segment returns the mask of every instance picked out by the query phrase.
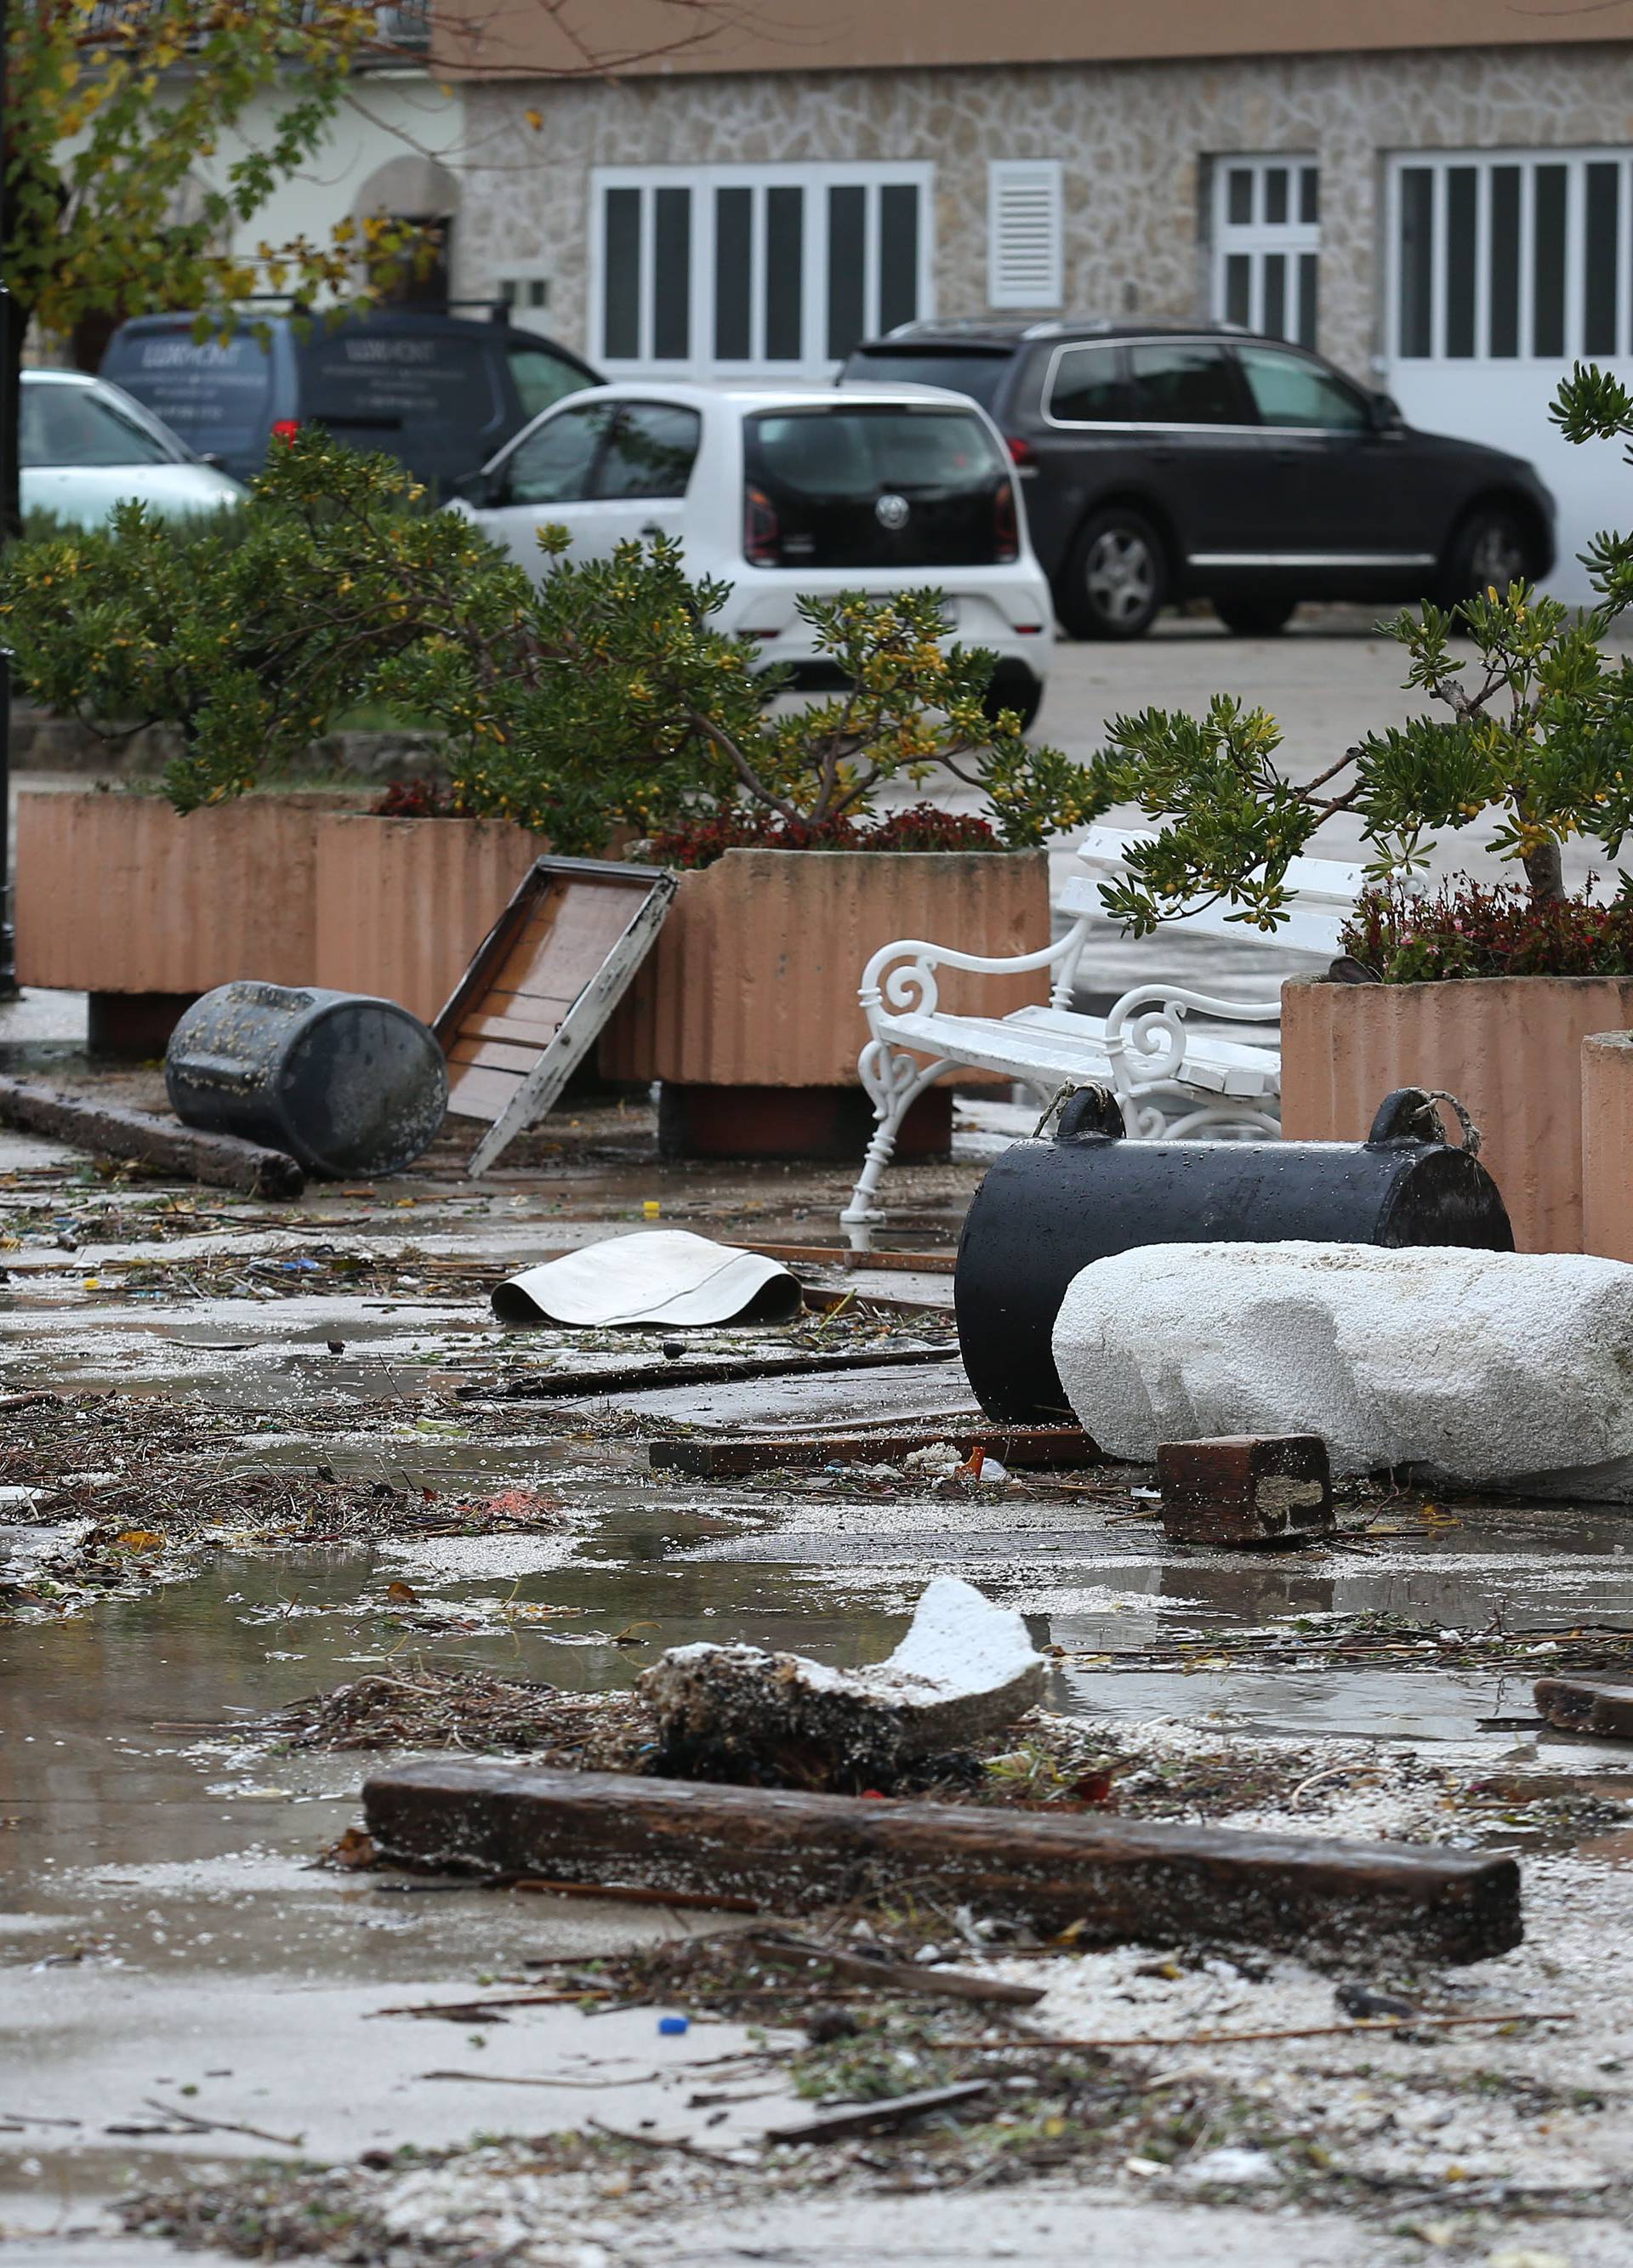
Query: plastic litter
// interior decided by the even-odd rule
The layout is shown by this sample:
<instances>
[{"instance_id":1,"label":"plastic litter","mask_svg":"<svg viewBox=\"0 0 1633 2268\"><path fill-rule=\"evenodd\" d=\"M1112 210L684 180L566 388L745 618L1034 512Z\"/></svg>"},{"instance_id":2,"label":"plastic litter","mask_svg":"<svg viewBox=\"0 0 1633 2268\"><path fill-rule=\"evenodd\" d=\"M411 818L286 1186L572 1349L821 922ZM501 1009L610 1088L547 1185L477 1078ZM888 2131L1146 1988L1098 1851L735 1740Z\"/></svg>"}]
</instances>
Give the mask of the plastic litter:
<instances>
[{"instance_id":1,"label":"plastic litter","mask_svg":"<svg viewBox=\"0 0 1633 2268\"><path fill-rule=\"evenodd\" d=\"M491 1307L498 1321L513 1324L548 1322L582 1327L654 1324L674 1325L791 1321L803 1307L802 1289L788 1270L777 1262L681 1230L658 1230L617 1236L525 1270L494 1289Z\"/></svg>"},{"instance_id":2,"label":"plastic litter","mask_svg":"<svg viewBox=\"0 0 1633 2268\"><path fill-rule=\"evenodd\" d=\"M658 2030L661 2036L682 2036L689 2031L690 2019L683 2015L663 2015L658 2019Z\"/></svg>"}]
</instances>

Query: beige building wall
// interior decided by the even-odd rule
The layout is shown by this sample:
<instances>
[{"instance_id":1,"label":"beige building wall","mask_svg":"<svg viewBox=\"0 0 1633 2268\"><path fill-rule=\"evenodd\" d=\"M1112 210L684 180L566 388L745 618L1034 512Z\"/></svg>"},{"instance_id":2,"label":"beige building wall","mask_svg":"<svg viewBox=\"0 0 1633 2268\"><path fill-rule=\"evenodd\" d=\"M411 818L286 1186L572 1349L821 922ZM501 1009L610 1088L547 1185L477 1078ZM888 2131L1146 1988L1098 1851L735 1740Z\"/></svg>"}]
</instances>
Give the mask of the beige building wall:
<instances>
[{"instance_id":1,"label":"beige building wall","mask_svg":"<svg viewBox=\"0 0 1633 2268\"><path fill-rule=\"evenodd\" d=\"M550 275L549 328L594 358L596 343L585 336L589 177L594 166L919 159L935 165L935 313L950 317L986 312L988 160L1046 156L1065 163L1067 311L1075 313L1194 315L1207 311L1204 208L1208 158L1234 152L1313 154L1321 166L1320 347L1363 379L1378 346L1377 271L1383 159L1391 151L1633 144L1633 48L1621 40L1592 44L1185 61L669 77L595 83L465 82L468 167L458 241L457 289L467 296L487 292L520 267Z\"/></svg>"}]
</instances>

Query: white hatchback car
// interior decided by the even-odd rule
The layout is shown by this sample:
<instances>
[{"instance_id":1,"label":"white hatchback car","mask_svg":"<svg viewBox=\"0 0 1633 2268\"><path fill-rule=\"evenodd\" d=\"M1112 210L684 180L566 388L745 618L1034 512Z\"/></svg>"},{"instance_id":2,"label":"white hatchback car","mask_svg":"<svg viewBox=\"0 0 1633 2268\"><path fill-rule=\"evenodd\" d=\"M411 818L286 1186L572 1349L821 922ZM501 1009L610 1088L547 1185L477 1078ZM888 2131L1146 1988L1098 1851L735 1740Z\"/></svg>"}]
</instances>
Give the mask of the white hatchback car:
<instances>
[{"instance_id":1,"label":"white hatchback car","mask_svg":"<svg viewBox=\"0 0 1633 2268\"><path fill-rule=\"evenodd\" d=\"M794 685L816 690L839 681L796 608L799 599L934 588L945 593L957 640L997 654L988 704L1015 708L1029 724L1039 705L1052 652L1053 621L1048 585L1031 549L1018 481L996 427L969 398L933 387L847 386L843 393L740 383L715 387L628 381L578 393L539 416L464 487L456 505L539 579L549 569L536 536L546 523L565 527L575 559L608 556L621 540L666 535L680 541L688 573L732 584L716 626L758 642L766 665L788 664Z\"/></svg>"},{"instance_id":2,"label":"white hatchback car","mask_svg":"<svg viewBox=\"0 0 1633 2268\"><path fill-rule=\"evenodd\" d=\"M190 515L241 500L248 493L240 482L195 456L169 428L117 387L77 372L32 368L22 372L19 423L20 489L23 512L43 511L81 528L100 526L121 500L139 499L163 519Z\"/></svg>"}]
</instances>

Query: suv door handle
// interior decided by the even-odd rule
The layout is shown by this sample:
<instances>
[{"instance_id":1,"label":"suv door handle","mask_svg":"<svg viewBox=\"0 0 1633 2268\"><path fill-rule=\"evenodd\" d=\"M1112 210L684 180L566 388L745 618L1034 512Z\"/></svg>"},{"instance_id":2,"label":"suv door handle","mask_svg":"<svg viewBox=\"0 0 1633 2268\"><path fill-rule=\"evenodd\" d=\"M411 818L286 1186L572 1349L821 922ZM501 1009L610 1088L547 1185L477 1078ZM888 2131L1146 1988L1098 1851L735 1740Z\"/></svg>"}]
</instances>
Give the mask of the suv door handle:
<instances>
[{"instance_id":1,"label":"suv door handle","mask_svg":"<svg viewBox=\"0 0 1633 2268\"><path fill-rule=\"evenodd\" d=\"M1177 463L1179 457L1179 453L1177 449L1170 447L1150 450L1149 458L1152 463L1162 465Z\"/></svg>"}]
</instances>

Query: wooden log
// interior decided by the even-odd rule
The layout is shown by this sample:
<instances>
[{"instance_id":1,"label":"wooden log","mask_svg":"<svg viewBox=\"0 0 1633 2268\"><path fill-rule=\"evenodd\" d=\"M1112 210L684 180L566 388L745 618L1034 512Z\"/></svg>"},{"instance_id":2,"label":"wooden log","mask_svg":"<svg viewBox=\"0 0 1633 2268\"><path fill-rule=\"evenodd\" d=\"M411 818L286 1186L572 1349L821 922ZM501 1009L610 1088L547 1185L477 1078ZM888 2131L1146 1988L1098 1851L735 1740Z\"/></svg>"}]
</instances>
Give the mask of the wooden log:
<instances>
[{"instance_id":1,"label":"wooden log","mask_svg":"<svg viewBox=\"0 0 1633 2268\"><path fill-rule=\"evenodd\" d=\"M271 1199L294 1198L303 1192L305 1177L298 1162L289 1156L230 1135L203 1132L151 1114L83 1099L11 1078L0 1078L0 1122L52 1137L76 1147L111 1156L137 1159L188 1179Z\"/></svg>"},{"instance_id":2,"label":"wooden log","mask_svg":"<svg viewBox=\"0 0 1633 2268\"><path fill-rule=\"evenodd\" d=\"M973 2080L842 2107L795 2124L767 2129L764 2139L775 2145L822 2144L896 2129L936 2111L957 2107L992 2092L993 2080Z\"/></svg>"},{"instance_id":3,"label":"wooden log","mask_svg":"<svg viewBox=\"0 0 1633 2268\"><path fill-rule=\"evenodd\" d=\"M819 1376L829 1373L925 1365L955 1359L959 1352L956 1341L933 1347L876 1349L756 1358L686 1360L683 1357L658 1364L648 1363L593 1370L544 1372L495 1386L472 1386L456 1388L457 1398L476 1400L587 1397L595 1394L679 1386L698 1386L782 1376Z\"/></svg>"},{"instance_id":4,"label":"wooden log","mask_svg":"<svg viewBox=\"0 0 1633 2268\"><path fill-rule=\"evenodd\" d=\"M892 1463L920 1449L947 1440L967 1460L978 1446L1012 1469L1074 1469L1106 1462L1101 1450L1080 1427L964 1428L954 1425L867 1434L816 1433L777 1439L665 1437L649 1445L649 1462L654 1469L671 1470L696 1477L735 1477L767 1469L818 1467L830 1463Z\"/></svg>"},{"instance_id":5,"label":"wooden log","mask_svg":"<svg viewBox=\"0 0 1633 2268\"><path fill-rule=\"evenodd\" d=\"M1334 1524L1330 1469L1326 1446L1318 1435L1227 1438L1159 1445L1156 1465L1164 1531L1174 1541L1242 1546L1286 1543L1332 1533Z\"/></svg>"},{"instance_id":6,"label":"wooden log","mask_svg":"<svg viewBox=\"0 0 1633 2268\"><path fill-rule=\"evenodd\" d=\"M559 1772L512 1764L432 1759L376 1774L364 1784L366 1828L385 1856L418 1867L640 1884L750 1897L787 1911L931 1885L939 1902L1011 1918L1052 1933L1075 1925L1080 1942L1227 1940L1352 1962L1358 1949L1399 1948L1423 1959L1462 1962L1497 1955L1521 1942L1518 1867L1510 1856L975 1807L879 1800L610 1774Z\"/></svg>"},{"instance_id":7,"label":"wooden log","mask_svg":"<svg viewBox=\"0 0 1633 2268\"><path fill-rule=\"evenodd\" d=\"M1556 1728L1622 1740L1633 1740L1633 1685L1604 1683L1580 1678L1558 1676L1540 1679L1533 1687L1535 1704L1545 1719Z\"/></svg>"}]
</instances>

